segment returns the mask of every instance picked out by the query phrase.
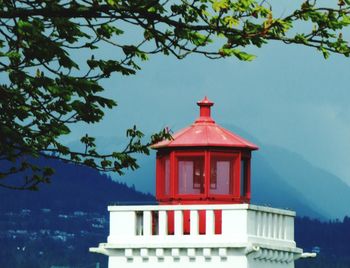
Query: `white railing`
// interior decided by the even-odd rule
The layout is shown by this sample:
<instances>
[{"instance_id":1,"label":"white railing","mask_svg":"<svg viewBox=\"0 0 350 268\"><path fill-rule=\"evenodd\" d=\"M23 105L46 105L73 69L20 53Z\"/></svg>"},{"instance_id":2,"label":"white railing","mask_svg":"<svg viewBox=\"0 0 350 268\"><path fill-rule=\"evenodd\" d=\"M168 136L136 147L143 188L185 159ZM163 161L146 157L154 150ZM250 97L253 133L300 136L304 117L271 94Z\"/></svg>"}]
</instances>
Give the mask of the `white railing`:
<instances>
[{"instance_id":1,"label":"white railing","mask_svg":"<svg viewBox=\"0 0 350 268\"><path fill-rule=\"evenodd\" d=\"M294 239L294 228L290 228L294 223L294 218L292 217L281 214L268 212L264 211L255 211L252 216L254 220L250 223L252 227L250 233L258 237L263 237L273 239L282 239L280 240L290 239L288 240Z\"/></svg>"},{"instance_id":2,"label":"white railing","mask_svg":"<svg viewBox=\"0 0 350 268\"><path fill-rule=\"evenodd\" d=\"M288 246L295 246L294 237L294 219L295 213L291 211L251 205L245 204L225 204L221 205L165 205L143 206L112 206L108 207L110 214L110 234L108 238L109 243L125 244L164 243L194 243L200 240L209 243L215 242L220 243L236 243L259 242L267 240L271 243Z\"/></svg>"}]
</instances>

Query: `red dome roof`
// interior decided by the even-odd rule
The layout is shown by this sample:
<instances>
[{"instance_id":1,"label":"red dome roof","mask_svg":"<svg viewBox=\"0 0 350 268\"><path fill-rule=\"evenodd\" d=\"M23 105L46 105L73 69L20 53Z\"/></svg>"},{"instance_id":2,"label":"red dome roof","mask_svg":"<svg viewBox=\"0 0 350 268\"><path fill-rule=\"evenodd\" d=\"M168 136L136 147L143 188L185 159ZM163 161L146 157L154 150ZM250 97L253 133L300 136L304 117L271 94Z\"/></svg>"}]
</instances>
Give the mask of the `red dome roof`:
<instances>
[{"instance_id":1,"label":"red dome roof","mask_svg":"<svg viewBox=\"0 0 350 268\"><path fill-rule=\"evenodd\" d=\"M170 147L193 147L198 146L205 147L209 146L220 147L245 148L249 150L256 150L259 148L257 146L224 128L216 124L214 120L210 117L210 108L214 103L210 101L206 97L201 101L196 103L200 106L200 117L190 126L174 134L172 140L165 140L155 144L151 147L155 149Z\"/></svg>"}]
</instances>

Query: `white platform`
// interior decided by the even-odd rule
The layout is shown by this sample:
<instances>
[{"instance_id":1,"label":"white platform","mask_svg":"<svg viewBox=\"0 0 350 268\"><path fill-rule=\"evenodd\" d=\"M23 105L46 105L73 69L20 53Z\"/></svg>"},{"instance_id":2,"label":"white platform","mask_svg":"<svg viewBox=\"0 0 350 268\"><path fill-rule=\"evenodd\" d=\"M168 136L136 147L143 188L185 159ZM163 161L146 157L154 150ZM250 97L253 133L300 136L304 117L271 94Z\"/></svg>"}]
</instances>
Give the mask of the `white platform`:
<instances>
[{"instance_id":1,"label":"white platform","mask_svg":"<svg viewBox=\"0 0 350 268\"><path fill-rule=\"evenodd\" d=\"M184 266L191 267L212 268L217 264L217 268L236 267L243 268L248 267L252 268L259 267L263 268L286 267L290 268L294 267L294 260L310 255L304 254L301 249L296 247L294 239L294 221L295 213L291 211L245 204L221 204L219 205L180 205L130 206L109 206L110 216L110 233L107 239L107 243L102 243L96 248L90 248L91 252L101 253L109 256L109 268L137 268L164 268L166 264L168 268ZM221 234L215 234L214 210L222 210ZM206 211L206 227L205 234L199 234L199 218L198 211ZM185 210L190 212L190 234L183 234L183 214ZM167 216L167 211L174 211L174 234L168 235ZM157 215L157 221L152 219L153 215Z\"/></svg>"}]
</instances>

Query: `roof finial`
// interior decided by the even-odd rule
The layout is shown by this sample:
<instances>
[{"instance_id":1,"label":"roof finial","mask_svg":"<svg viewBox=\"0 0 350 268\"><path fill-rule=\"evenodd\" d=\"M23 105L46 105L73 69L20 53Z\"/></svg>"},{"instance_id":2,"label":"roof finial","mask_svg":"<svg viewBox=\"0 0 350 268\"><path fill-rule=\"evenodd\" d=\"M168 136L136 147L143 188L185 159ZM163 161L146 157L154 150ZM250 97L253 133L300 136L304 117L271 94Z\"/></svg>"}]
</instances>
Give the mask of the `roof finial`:
<instances>
[{"instance_id":1,"label":"roof finial","mask_svg":"<svg viewBox=\"0 0 350 268\"><path fill-rule=\"evenodd\" d=\"M211 118L211 106L212 106L215 104L206 97L208 96L205 96L203 100L197 102L197 104L200 108L200 117L194 122L196 123L205 122L212 123L216 122Z\"/></svg>"}]
</instances>

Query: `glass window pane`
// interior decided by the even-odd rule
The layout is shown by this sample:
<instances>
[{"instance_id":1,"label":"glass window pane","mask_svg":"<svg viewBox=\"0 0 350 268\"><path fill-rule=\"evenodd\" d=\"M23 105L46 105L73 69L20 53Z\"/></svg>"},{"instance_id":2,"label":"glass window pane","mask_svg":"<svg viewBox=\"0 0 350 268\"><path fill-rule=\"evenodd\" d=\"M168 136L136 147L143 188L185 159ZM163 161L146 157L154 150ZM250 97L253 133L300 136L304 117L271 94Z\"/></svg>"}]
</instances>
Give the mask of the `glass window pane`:
<instances>
[{"instance_id":1,"label":"glass window pane","mask_svg":"<svg viewBox=\"0 0 350 268\"><path fill-rule=\"evenodd\" d=\"M232 169L231 171L232 160L226 159L214 158L211 162L211 169L210 190L210 194L221 194L219 195L227 194L231 194L232 192Z\"/></svg>"},{"instance_id":2,"label":"glass window pane","mask_svg":"<svg viewBox=\"0 0 350 268\"><path fill-rule=\"evenodd\" d=\"M178 190L179 194L199 194L204 193L204 161L203 157L195 157L191 158L189 157L187 158L179 158L178 165Z\"/></svg>"}]
</instances>

